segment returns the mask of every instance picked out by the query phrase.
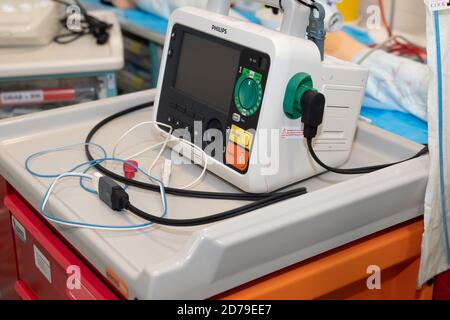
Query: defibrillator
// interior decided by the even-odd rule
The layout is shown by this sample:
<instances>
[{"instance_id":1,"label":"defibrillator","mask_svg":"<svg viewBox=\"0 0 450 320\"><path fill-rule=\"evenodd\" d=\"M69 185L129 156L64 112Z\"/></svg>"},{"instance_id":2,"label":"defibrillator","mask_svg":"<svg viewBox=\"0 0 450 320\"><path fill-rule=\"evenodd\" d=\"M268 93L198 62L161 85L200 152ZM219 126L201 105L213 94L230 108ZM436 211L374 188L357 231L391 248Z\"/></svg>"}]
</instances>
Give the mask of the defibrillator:
<instances>
[{"instance_id":1,"label":"defibrillator","mask_svg":"<svg viewBox=\"0 0 450 320\"><path fill-rule=\"evenodd\" d=\"M346 161L351 150L369 71L360 66L322 55L316 43L307 38L307 30L310 26L312 9L295 0L263 1L270 5L280 7L284 10L283 21L280 31L272 30L256 24L227 16L230 1L210 0L207 10L189 7L178 9L170 16L165 44L162 56L155 107L155 121L171 126L172 131L165 126L158 127L165 134L178 135L196 144L207 154L208 170L243 190L252 193L269 192L321 173L324 169L317 165L309 154L303 134L302 116L303 104L311 100L315 94L322 94L325 98L323 120L314 139L314 149L323 161L332 166L340 166ZM200 156L191 150L182 154L193 160Z\"/></svg>"}]
</instances>

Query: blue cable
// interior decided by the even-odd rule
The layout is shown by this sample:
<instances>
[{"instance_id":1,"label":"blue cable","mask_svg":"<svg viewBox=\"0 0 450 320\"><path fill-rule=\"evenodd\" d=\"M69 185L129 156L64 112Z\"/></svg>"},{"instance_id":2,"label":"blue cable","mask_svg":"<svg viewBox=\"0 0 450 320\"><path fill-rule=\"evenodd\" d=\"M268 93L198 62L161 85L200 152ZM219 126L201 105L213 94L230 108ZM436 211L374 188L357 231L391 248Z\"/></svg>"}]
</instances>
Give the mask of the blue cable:
<instances>
[{"instance_id":1,"label":"blue cable","mask_svg":"<svg viewBox=\"0 0 450 320\"><path fill-rule=\"evenodd\" d=\"M107 156L106 150L101 146L95 143L80 143L53 149L50 149L38 152L31 155L25 160L25 168L33 176L41 178L55 178L61 175L61 173L57 174L42 174L31 169L30 162L34 158L54 152L65 151L77 146L90 145L97 147L103 152L104 156L103 158L96 159L79 164L67 172L72 172L84 166L89 165L83 173L85 173L91 169L96 165L106 161L116 161L128 164L147 177L152 181L161 185L161 190L163 206L163 211L161 217L165 217L167 214L167 198L164 185L162 181L148 174L140 168L131 163L126 160ZM40 207L41 214L48 219L63 223L67 223L71 225L82 227L92 227L102 229L118 229L122 230L133 229L152 225L153 223L149 222L141 224L124 226L110 225L103 225L86 223L67 220L54 217L44 211L43 208L44 199L47 198L50 188L49 186L41 202ZM98 193L96 191L86 187L83 183L84 177L80 177L80 186L88 192L96 194Z\"/></svg>"},{"instance_id":2,"label":"blue cable","mask_svg":"<svg viewBox=\"0 0 450 320\"><path fill-rule=\"evenodd\" d=\"M448 231L447 218L446 214L447 212L447 206L446 199L444 169L445 169L444 162L443 129L443 90L442 67L441 60L442 62L441 47L440 34L440 30L439 11L435 11L434 16L436 39L437 70L438 86L438 98L439 120L439 147L440 185L440 208L444 230L444 235L447 257L447 263L450 264L450 243Z\"/></svg>"},{"instance_id":3,"label":"blue cable","mask_svg":"<svg viewBox=\"0 0 450 320\"><path fill-rule=\"evenodd\" d=\"M48 219L58 221L56 222L66 223L70 224L74 226L85 227L92 227L102 229L113 229L124 230L145 227L152 225L154 223L150 222L140 224L123 226L113 225L104 225L87 223L67 220L62 219L52 216L44 211L43 206L44 200L48 195L50 188L49 187L41 201L40 206L40 211L42 215ZM162 190L163 194L163 213L160 217L165 217L167 214L167 203L166 194L163 186ZM149 176L144 171L144 174L153 179L153 177ZM109 158L110 161L115 158ZM126 162L125 159L121 161ZM157 178L155 181L159 181ZM120 160L122 159L117 159Z\"/></svg>"},{"instance_id":4,"label":"blue cable","mask_svg":"<svg viewBox=\"0 0 450 320\"><path fill-rule=\"evenodd\" d=\"M37 152L29 156L25 161L25 169L32 175L41 178L54 178L58 177L61 173L53 174L44 174L36 172L30 168L30 161L35 158L41 156L51 153L55 152L66 151L74 147L90 145L98 148L102 151L103 155L103 159L107 157L107 152L103 147L98 144L94 143L80 143L47 150ZM71 172L81 167L86 164L82 164L75 167L68 172ZM92 163L97 160L93 160Z\"/></svg>"},{"instance_id":5,"label":"blue cable","mask_svg":"<svg viewBox=\"0 0 450 320\"><path fill-rule=\"evenodd\" d=\"M64 223L68 223L75 226L86 227L102 228L109 229L119 229L123 230L149 226L154 224L150 222L142 224L134 225L121 226L107 225L102 225L79 222L60 219L52 216L47 213L43 210L43 201L48 195L50 188L49 186L41 202L40 207L41 212L46 218L50 219ZM90 162L95 162L100 163L104 161L118 161L123 163L127 163L146 176L151 180L158 183L162 185L161 191L163 198L163 212L161 217L165 217L167 214L167 199L163 183L158 179L148 174L140 168L131 163L126 160L115 158L102 158L100 159L96 159Z\"/></svg>"},{"instance_id":6,"label":"blue cable","mask_svg":"<svg viewBox=\"0 0 450 320\"><path fill-rule=\"evenodd\" d=\"M42 151L33 154L28 157L25 161L25 167L28 172L32 175L41 178L54 178L58 177L61 173L53 174L45 174L39 173L31 169L30 165L30 161L37 157L45 155L51 153L55 152L66 151L72 148L80 146L87 146L85 145L93 146L98 148L102 151L103 155L103 159L107 157L107 153L105 149L101 145L94 143L80 143ZM99 158L94 160L88 161L80 164L69 170L66 172L74 172L78 169L86 165L90 165L83 173L87 172L96 165L102 161L98 162ZM80 187L86 191L90 193L96 194L96 191L92 189L85 186L83 182L85 178L80 176ZM122 187L126 190L129 186L125 185Z\"/></svg>"}]
</instances>

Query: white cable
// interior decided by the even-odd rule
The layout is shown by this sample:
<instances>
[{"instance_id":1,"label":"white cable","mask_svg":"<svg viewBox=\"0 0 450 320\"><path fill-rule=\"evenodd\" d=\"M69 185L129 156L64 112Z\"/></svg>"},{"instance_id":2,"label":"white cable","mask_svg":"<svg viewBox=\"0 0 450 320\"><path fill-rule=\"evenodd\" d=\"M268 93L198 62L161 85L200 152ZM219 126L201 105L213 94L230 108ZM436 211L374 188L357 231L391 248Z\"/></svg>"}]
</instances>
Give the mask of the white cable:
<instances>
[{"instance_id":1,"label":"white cable","mask_svg":"<svg viewBox=\"0 0 450 320\"><path fill-rule=\"evenodd\" d=\"M125 159L133 159L141 155L158 147L164 144L164 141L163 141L150 146L138 152L127 157L122 157Z\"/></svg>"},{"instance_id":2,"label":"white cable","mask_svg":"<svg viewBox=\"0 0 450 320\"><path fill-rule=\"evenodd\" d=\"M170 140L171 140L172 127L170 126L169 132L170 133L166 134L166 139L165 139L161 148L159 152L155 158L152 163L149 167L147 171L147 174L151 175L151 171L156 164L157 162L160 158L162 154L165 150L169 141Z\"/></svg>"},{"instance_id":3,"label":"white cable","mask_svg":"<svg viewBox=\"0 0 450 320\"><path fill-rule=\"evenodd\" d=\"M199 151L202 155L202 161L204 162L199 164L203 166L203 169L200 175L192 182L186 185L181 187L176 187L179 189L188 189L194 186L201 181L205 175L207 170L207 160L206 153L199 147L193 143L189 141L182 139L177 138L177 140L181 143L185 143L189 145L193 148ZM195 161L195 154L194 156L194 163Z\"/></svg>"},{"instance_id":4,"label":"white cable","mask_svg":"<svg viewBox=\"0 0 450 320\"><path fill-rule=\"evenodd\" d=\"M169 159L165 159L163 167L162 178L163 179L161 179L164 185L166 186L170 184L170 179L171 173L172 161Z\"/></svg>"},{"instance_id":5,"label":"white cable","mask_svg":"<svg viewBox=\"0 0 450 320\"><path fill-rule=\"evenodd\" d=\"M119 138L116 142L114 148L113 146L112 156L116 158L116 152L119 145L125 137L138 128L144 125L150 124L159 125L160 125L169 129L169 133L172 133L172 126L160 122L152 121L146 121L137 124L130 128L124 133ZM157 145L149 147L146 151L150 150L156 146ZM132 157L121 157L127 160L128 160ZM164 143L159 144L160 145ZM145 151L140 151L143 152Z\"/></svg>"},{"instance_id":6,"label":"white cable","mask_svg":"<svg viewBox=\"0 0 450 320\"><path fill-rule=\"evenodd\" d=\"M156 144L146 148L143 150L128 157L125 157L126 160L134 158L138 156L159 146L161 146L161 148L157 155L147 170L147 174L151 176L151 171L154 167L160 158L166 147L171 137L171 134L173 130L172 126L160 122L154 121L146 121L137 124L130 128L124 133L121 136L116 142L112 152L114 158L118 147L118 146L122 140L132 132L141 126L149 124L158 125L165 127L169 129L169 131L165 140L165 141Z\"/></svg>"},{"instance_id":7,"label":"white cable","mask_svg":"<svg viewBox=\"0 0 450 320\"><path fill-rule=\"evenodd\" d=\"M151 124L164 126L170 130L166 135L166 139L162 142L156 144L146 148L128 157L125 157L125 159L129 159L134 158L161 145L160 150L150 166L147 172L150 175L153 168L156 164L159 159L167 146L168 143L174 141L187 144L198 151L202 154L202 163L199 164L204 167L201 173L195 180L188 184L177 189L188 189L194 186L200 182L206 174L207 168L207 160L206 153L199 147L193 143L189 141L171 136L172 130L172 126L160 122L152 121L146 121L137 124L127 130L116 142L112 152L113 157L115 157L115 154L120 143L125 137L138 128L144 125Z\"/></svg>"},{"instance_id":8,"label":"white cable","mask_svg":"<svg viewBox=\"0 0 450 320\"><path fill-rule=\"evenodd\" d=\"M95 177L91 175L82 173L72 172L67 172L62 174L55 178L48 190L46 195L43 200L41 207L41 209L44 213L45 207L51 194L52 193L54 188L60 179L71 176L87 178L91 180L95 180Z\"/></svg>"}]
</instances>

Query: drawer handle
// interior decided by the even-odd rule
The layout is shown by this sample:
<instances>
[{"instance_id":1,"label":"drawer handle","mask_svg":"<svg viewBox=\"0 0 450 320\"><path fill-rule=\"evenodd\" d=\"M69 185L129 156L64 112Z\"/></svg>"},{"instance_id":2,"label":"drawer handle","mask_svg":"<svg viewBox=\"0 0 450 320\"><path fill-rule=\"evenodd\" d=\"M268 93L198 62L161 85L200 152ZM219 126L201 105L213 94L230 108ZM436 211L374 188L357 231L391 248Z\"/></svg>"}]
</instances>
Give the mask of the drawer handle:
<instances>
[{"instance_id":1,"label":"drawer handle","mask_svg":"<svg viewBox=\"0 0 450 320\"><path fill-rule=\"evenodd\" d=\"M23 300L38 300L38 298L32 291L26 283L22 280L19 280L15 282L14 288L16 292L20 297Z\"/></svg>"}]
</instances>

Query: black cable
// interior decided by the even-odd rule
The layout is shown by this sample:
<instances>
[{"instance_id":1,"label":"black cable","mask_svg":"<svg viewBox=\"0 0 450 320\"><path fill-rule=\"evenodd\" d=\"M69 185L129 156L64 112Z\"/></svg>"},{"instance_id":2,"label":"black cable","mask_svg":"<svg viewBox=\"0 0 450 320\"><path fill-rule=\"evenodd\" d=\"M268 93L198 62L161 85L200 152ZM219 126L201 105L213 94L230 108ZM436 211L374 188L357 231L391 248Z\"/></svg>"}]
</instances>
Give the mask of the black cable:
<instances>
[{"instance_id":1,"label":"black cable","mask_svg":"<svg viewBox=\"0 0 450 320\"><path fill-rule=\"evenodd\" d=\"M256 194L250 193L231 193L215 192L199 191L179 189L177 188L166 187L165 189L167 194L172 194L172 195L196 198L230 200L251 201L255 201L273 196L283 196L285 192L277 192ZM88 134L85 140L86 145L85 148L85 153L88 160L91 161L95 159L90 151L89 145L96 133L109 123L118 118L145 108L153 106L153 102L147 102L116 113L104 119L95 125ZM158 185L151 184L135 180L128 179L118 174L107 169L100 164L94 166L103 174L110 177L115 180L122 182L128 185L147 190L158 192L160 191ZM303 190L303 188L296 188L299 190Z\"/></svg>"},{"instance_id":2,"label":"black cable","mask_svg":"<svg viewBox=\"0 0 450 320\"><path fill-rule=\"evenodd\" d=\"M313 148L312 140L317 134L318 128L321 124L323 120L326 101L323 94L313 90L308 90L302 95L301 100L302 110L303 112L301 121L304 125L303 132L305 140L306 139L309 152L314 161L326 170L339 174L351 175L356 174L364 174L369 173L402 163L419 157L428 153L428 146L426 146L413 156L405 160L392 163L364 167L343 169L330 167L319 159Z\"/></svg>"},{"instance_id":3,"label":"black cable","mask_svg":"<svg viewBox=\"0 0 450 320\"><path fill-rule=\"evenodd\" d=\"M68 6L75 5L79 8L82 19L80 22L80 30L69 30L69 32L55 36L54 41L60 44L67 44L73 42L86 35L91 34L96 38L97 44L102 45L108 42L109 38L109 34L108 32L112 27L113 25L105 22L89 14L85 8L81 4L78 0L73 0L73 3L68 2L63 0L52 0L55 2ZM68 16L67 16L61 20L62 25L67 29L67 22Z\"/></svg>"},{"instance_id":4,"label":"black cable","mask_svg":"<svg viewBox=\"0 0 450 320\"><path fill-rule=\"evenodd\" d=\"M139 217L156 224L178 227L186 227L195 226L212 223L239 216L284 200L300 196L306 193L306 189L304 188L288 191L280 195L274 195L243 206L207 216L197 218L183 219L174 219L157 216L143 211L132 205L128 193L117 183L112 178L105 176L101 176L98 182L98 194L100 200L114 211L120 211L127 210Z\"/></svg>"},{"instance_id":5,"label":"black cable","mask_svg":"<svg viewBox=\"0 0 450 320\"><path fill-rule=\"evenodd\" d=\"M159 217L145 212L135 207L130 202L124 207L134 214L146 220L157 224L178 227L186 227L195 226L212 223L239 216L258 209L292 198L302 195L307 193L306 188L299 188L294 190L288 191L282 194L274 195L268 197L246 205L219 213L208 216L188 219L172 219Z\"/></svg>"},{"instance_id":6,"label":"black cable","mask_svg":"<svg viewBox=\"0 0 450 320\"><path fill-rule=\"evenodd\" d=\"M297 0L298 2L310 8L310 9L314 9L315 8L312 4L308 3L304 2L306 1L301 0ZM315 0L309 0L312 2L310 3L315 3Z\"/></svg>"},{"instance_id":7,"label":"black cable","mask_svg":"<svg viewBox=\"0 0 450 320\"><path fill-rule=\"evenodd\" d=\"M411 160L415 159L428 153L428 146L426 146L413 156L405 160L400 161L392 163L372 166L346 169L334 168L327 165L320 160L314 150L312 144L312 139L308 137L307 141L307 145L310 153L312 157L316 162L318 164L327 170L339 174L344 174L349 175L370 173L379 170Z\"/></svg>"}]
</instances>

